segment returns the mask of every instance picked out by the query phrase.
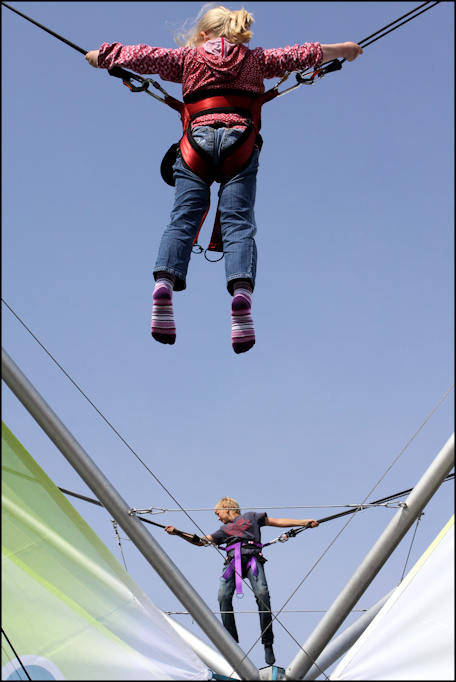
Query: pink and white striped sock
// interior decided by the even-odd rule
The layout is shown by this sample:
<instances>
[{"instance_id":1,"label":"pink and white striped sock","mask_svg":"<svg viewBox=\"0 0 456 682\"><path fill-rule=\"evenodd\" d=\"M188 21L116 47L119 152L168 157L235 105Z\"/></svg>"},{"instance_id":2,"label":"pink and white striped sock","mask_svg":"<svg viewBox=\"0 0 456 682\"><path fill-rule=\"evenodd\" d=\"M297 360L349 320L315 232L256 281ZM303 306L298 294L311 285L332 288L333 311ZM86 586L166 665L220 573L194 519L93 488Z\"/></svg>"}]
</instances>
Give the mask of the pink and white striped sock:
<instances>
[{"instance_id":1,"label":"pink and white striped sock","mask_svg":"<svg viewBox=\"0 0 456 682\"><path fill-rule=\"evenodd\" d=\"M255 343L255 334L251 312L251 305L253 288L250 283L244 281L234 282L233 288L234 294L232 304L232 343L234 351L238 354L248 351Z\"/></svg>"},{"instance_id":2,"label":"pink and white striped sock","mask_svg":"<svg viewBox=\"0 0 456 682\"><path fill-rule=\"evenodd\" d=\"M163 344L174 344L176 339L176 330L173 313L172 298L175 279L175 275L165 272L160 272L157 276L156 282L153 294L153 304L151 326L151 332L154 339Z\"/></svg>"}]
</instances>

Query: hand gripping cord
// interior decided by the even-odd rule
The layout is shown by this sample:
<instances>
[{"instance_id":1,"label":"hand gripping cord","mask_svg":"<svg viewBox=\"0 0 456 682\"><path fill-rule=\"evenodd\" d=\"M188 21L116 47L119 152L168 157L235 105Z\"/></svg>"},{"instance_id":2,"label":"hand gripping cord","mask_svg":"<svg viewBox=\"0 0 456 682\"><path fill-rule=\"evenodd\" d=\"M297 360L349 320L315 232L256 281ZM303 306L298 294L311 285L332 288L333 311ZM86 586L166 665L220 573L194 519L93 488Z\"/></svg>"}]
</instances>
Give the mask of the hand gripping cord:
<instances>
[{"instance_id":1,"label":"hand gripping cord","mask_svg":"<svg viewBox=\"0 0 456 682\"><path fill-rule=\"evenodd\" d=\"M126 86L133 92L140 92L144 91L151 96L164 103L170 104L167 99L178 101L168 95L164 89L152 79L144 79L117 66L112 69L108 70L110 74L121 78ZM440 0L433 3L425 2L366 38L358 43L362 47L366 47L440 3ZM305 79L304 75L309 72L305 70L296 74L297 84L276 95L280 96L304 84L312 84L323 77L327 73L340 70L345 58L340 61L334 60L315 69L313 73ZM77 51L85 55L89 52L80 47L2 1L3 5ZM165 100L148 90L149 83L159 90L165 95ZM272 90L277 90L278 86L289 77L290 71L281 78ZM133 86L131 79L140 82L141 86Z\"/></svg>"},{"instance_id":2,"label":"hand gripping cord","mask_svg":"<svg viewBox=\"0 0 456 682\"><path fill-rule=\"evenodd\" d=\"M387 503L410 493L413 489L408 489L383 498L374 502L361 505L354 505L352 509L318 520L319 524L368 508L378 506L387 506ZM299 528L295 528L282 534L271 541L262 545L263 548L279 542L285 542L291 537L296 537L296 535L310 527L310 524ZM72 496L102 507L103 505L97 500L67 490L63 488L58 489L63 493ZM211 543L207 542L204 537L201 537L180 531L176 529L174 533L186 539L191 538L195 543L202 542L207 546L211 546ZM154 513L159 513L159 512L152 512L152 508L145 510L140 510L133 508L129 514ZM141 516L137 516L142 522L151 524L163 528L167 527L144 518ZM454 479L454 472L445 477L445 481L449 481ZM171 510L159 509L161 513Z\"/></svg>"},{"instance_id":3,"label":"hand gripping cord","mask_svg":"<svg viewBox=\"0 0 456 682\"><path fill-rule=\"evenodd\" d=\"M194 544L198 544L205 541L204 539L199 537L195 534L186 533L175 528L172 534L176 535L193 543ZM139 517L141 521L160 527L165 529L167 526ZM133 516L136 515L137 510L134 508L130 510L129 514Z\"/></svg>"},{"instance_id":4,"label":"hand gripping cord","mask_svg":"<svg viewBox=\"0 0 456 682\"><path fill-rule=\"evenodd\" d=\"M390 33L406 23L440 3L440 0L433 3L425 2L389 24L359 42L359 46L364 48ZM279 97L295 89L303 84L311 85L320 80L328 73L340 70L346 59L339 60L336 59L317 68L311 74L309 69L296 73L296 78L297 84L278 94ZM287 73L279 82L276 87L291 74ZM310 73L307 77L303 76Z\"/></svg>"}]
</instances>

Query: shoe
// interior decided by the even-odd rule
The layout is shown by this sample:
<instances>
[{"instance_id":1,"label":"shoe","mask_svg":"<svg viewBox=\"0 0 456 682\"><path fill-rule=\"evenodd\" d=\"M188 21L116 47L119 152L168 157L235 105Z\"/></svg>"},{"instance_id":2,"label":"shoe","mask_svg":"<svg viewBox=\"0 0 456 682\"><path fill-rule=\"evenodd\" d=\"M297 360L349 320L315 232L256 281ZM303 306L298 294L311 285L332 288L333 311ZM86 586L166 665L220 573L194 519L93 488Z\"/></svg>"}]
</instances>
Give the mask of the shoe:
<instances>
[{"instance_id":1,"label":"shoe","mask_svg":"<svg viewBox=\"0 0 456 682\"><path fill-rule=\"evenodd\" d=\"M265 648L265 661L267 665L272 666L275 662L275 656L274 654L272 645L265 645L264 650Z\"/></svg>"}]
</instances>

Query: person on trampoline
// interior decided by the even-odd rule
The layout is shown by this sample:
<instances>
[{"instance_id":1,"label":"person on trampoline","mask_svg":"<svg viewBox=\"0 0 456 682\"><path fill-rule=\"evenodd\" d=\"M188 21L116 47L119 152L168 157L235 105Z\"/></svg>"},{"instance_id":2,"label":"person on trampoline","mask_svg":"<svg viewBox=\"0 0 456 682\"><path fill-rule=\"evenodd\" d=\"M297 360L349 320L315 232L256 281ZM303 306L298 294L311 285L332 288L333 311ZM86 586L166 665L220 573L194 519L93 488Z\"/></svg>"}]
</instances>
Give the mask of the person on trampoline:
<instances>
[{"instance_id":1,"label":"person on trampoline","mask_svg":"<svg viewBox=\"0 0 456 682\"><path fill-rule=\"evenodd\" d=\"M175 188L174 205L169 223L162 236L153 273L155 279L151 327L152 337L162 344L175 344L176 336L172 299L174 291L184 290L192 246L210 202L210 185L214 180L220 183L218 207L228 293L232 296L231 311L231 341L235 353L244 353L255 345L255 332L251 312L252 296L255 286L257 265L256 228L254 210L260 138L247 132L251 129L250 108L247 112L232 99L241 93L252 100L265 92L264 80L284 76L287 72L300 71L341 57L353 62L364 50L353 41L324 46L317 42L272 49L249 48L253 16L244 9L232 11L221 5L208 9L204 6L197 19L196 27L184 36L184 45L176 49L170 49L145 45L125 46L118 43L104 44L99 49L88 52L86 58L92 66L109 70L116 66L128 68L139 74L158 74L163 80L182 83L184 100L187 105L209 97L223 94L228 101L226 106L197 112L180 143L180 150L172 168ZM187 153L194 155L195 151L214 171L211 177L204 179L191 170L185 159ZM286 296L286 276L279 270L272 274ZM240 165L240 146L249 151Z\"/></svg>"},{"instance_id":2,"label":"person on trampoline","mask_svg":"<svg viewBox=\"0 0 456 682\"><path fill-rule=\"evenodd\" d=\"M269 591L264 569L265 559L261 552L261 527L266 526L285 528L300 526L316 527L320 524L314 519L303 519L271 518L264 512L247 512L243 514L236 500L230 497L224 497L215 505L215 514L224 525L218 530L204 538L198 543L186 538L187 541L198 546L204 546L208 543L218 545L227 544L227 556L219 590L218 597L223 624L235 641L239 643L232 602L235 589L242 592L242 578L248 578L255 596L259 612L262 642L265 650L265 660L268 665L274 665L272 618ZM166 526L165 531L173 535L175 526Z\"/></svg>"}]
</instances>

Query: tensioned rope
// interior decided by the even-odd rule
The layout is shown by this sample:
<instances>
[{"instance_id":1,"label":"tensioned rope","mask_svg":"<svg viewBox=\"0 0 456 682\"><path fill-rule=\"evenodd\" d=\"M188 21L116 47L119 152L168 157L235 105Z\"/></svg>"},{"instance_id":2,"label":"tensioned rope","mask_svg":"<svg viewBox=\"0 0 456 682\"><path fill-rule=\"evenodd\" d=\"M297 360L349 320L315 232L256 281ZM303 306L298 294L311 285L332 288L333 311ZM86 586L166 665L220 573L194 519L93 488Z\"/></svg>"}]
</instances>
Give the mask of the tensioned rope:
<instances>
[{"instance_id":1,"label":"tensioned rope","mask_svg":"<svg viewBox=\"0 0 456 682\"><path fill-rule=\"evenodd\" d=\"M335 537L312 567L304 577L303 579L285 602L281 609L272 616L272 622L277 621L288 633L293 640L297 643L299 648L311 659L313 664L320 670L320 673L324 674L310 654L304 650L301 644L297 642L294 638L278 619L278 616L293 597L323 558L345 529L352 521L360 510L356 509L351 517ZM435 411L454 386L454 383L448 390L414 434L387 470L365 498L363 504L376 488L391 469L403 453ZM247 657L250 652L261 638L263 634L263 631L244 656ZM330 678L325 675L326 680ZM342 515L347 513L351 512L343 512Z\"/></svg>"},{"instance_id":2,"label":"tensioned rope","mask_svg":"<svg viewBox=\"0 0 456 682\"><path fill-rule=\"evenodd\" d=\"M454 386L454 382L451 387L447 391L437 404L412 437L404 447L383 475L368 494L361 505L362 506L378 486L401 456L405 450L410 444L421 430ZM319 563L320 559L319 559L302 581L287 601L286 601L284 606L287 604L310 574L314 570L315 566ZM321 558L322 558L329 548L332 545L342 532L353 519L359 510L355 510L353 515L341 530ZM341 515L347 514L351 512L344 512Z\"/></svg>"},{"instance_id":3,"label":"tensioned rope","mask_svg":"<svg viewBox=\"0 0 456 682\"><path fill-rule=\"evenodd\" d=\"M360 507L360 504L330 505L301 505L279 506L262 505L257 507L244 504L242 508L252 510L279 510L302 509L316 509L337 508ZM156 515L164 513L179 512L184 510L175 508L150 507L150 508L143 510L136 509L136 513L149 513L153 515ZM187 508L183 511L193 512L214 511L213 506L208 508ZM234 510L238 507L223 507L228 510ZM365 507L371 506L370 504L366 504Z\"/></svg>"},{"instance_id":4,"label":"tensioned rope","mask_svg":"<svg viewBox=\"0 0 456 682\"><path fill-rule=\"evenodd\" d=\"M365 48L375 42L407 23L421 14L427 11L441 2L439 0L432 4L428 1L417 7L381 29L367 37L358 43L361 47ZM399 24L397 23L404 19L413 13L413 16ZM422 7L426 7L422 11L418 12ZM346 59L342 59L341 64L346 61ZM369 39L374 38L374 41ZM391 29L387 31L388 27ZM398 24L395 27L394 24Z\"/></svg>"},{"instance_id":5,"label":"tensioned rope","mask_svg":"<svg viewBox=\"0 0 456 682\"><path fill-rule=\"evenodd\" d=\"M275 614L277 612L273 611L268 611L270 610L263 611L256 609L257 610L245 611L212 611L215 615L226 614L247 614L270 613ZM328 609L318 609L306 610L301 609L297 610L287 610L281 612L283 613L326 613ZM180 612L173 611L164 611L168 615L192 615L187 611L178 611ZM362 608L364 609L352 609L352 612L356 612L365 613L368 609Z\"/></svg>"},{"instance_id":6,"label":"tensioned rope","mask_svg":"<svg viewBox=\"0 0 456 682\"><path fill-rule=\"evenodd\" d=\"M452 389L454 387L454 383L444 395L418 429L383 475L378 481L361 504L359 508L342 513L342 515L349 513L354 512L352 516L339 532L323 553L290 596L279 611L273 615L273 622L277 621L301 649L303 650L301 645L277 617L292 598L338 538L366 502L367 499L373 492L416 436ZM125 440L110 423L76 383L61 366L51 354L12 309L3 298L1 300L61 370L92 406L128 448L143 465L160 485L170 496L178 506L187 516L203 535L207 535L184 509ZM260 636L245 655L246 658L250 652L261 638L262 632ZM243 583L253 592L251 587L243 578ZM215 547L216 551L221 555L223 559L225 558L217 547Z\"/></svg>"},{"instance_id":7,"label":"tensioned rope","mask_svg":"<svg viewBox=\"0 0 456 682\"><path fill-rule=\"evenodd\" d=\"M175 498L159 480L131 447L94 404L51 354L6 302L3 298L1 300L36 341L61 370L92 406L97 412L116 434L121 440L150 473L159 484L169 495L173 500L199 530L203 536L207 535L183 508ZM216 550L224 561L225 557L219 548L213 545L209 545ZM240 577L245 586L253 592L252 586L243 579L241 575ZM140 519L154 525L160 525L145 519ZM286 629L280 622L276 616L277 621ZM291 633L287 633L293 638Z\"/></svg>"},{"instance_id":8,"label":"tensioned rope","mask_svg":"<svg viewBox=\"0 0 456 682\"><path fill-rule=\"evenodd\" d=\"M89 403L114 432L152 476L163 489L178 506L196 526L203 534L203 532L190 516L145 463L114 427L96 406L82 390L52 355L39 340L14 311L6 302L3 298L1 300L47 354Z\"/></svg>"},{"instance_id":9,"label":"tensioned rope","mask_svg":"<svg viewBox=\"0 0 456 682\"><path fill-rule=\"evenodd\" d=\"M393 31L414 18L419 15L438 4L440 2L436 2L431 5L427 2L414 10L408 13L399 19L373 34L359 43L361 45L365 47L375 42L385 35ZM189 515L181 506L177 501L147 466L128 444L120 435L102 414L76 384L63 369L55 360L39 341L34 337L37 341L60 368L84 396L88 401L106 422L114 431L125 444L161 486L170 496L180 509L185 512L188 517L196 526L200 531L204 534L203 532L195 522ZM41 25L27 17L10 6L2 2L5 6L14 11L46 31L60 40L64 42L80 52L85 54L85 51L69 41L65 39ZM409 442L404 448L385 473L377 483L369 495L365 498L364 502L375 489L397 460L422 427L427 421L433 413L440 403L446 396L453 386L452 386L428 417ZM324 553L322 556L303 580L295 591L289 599L293 598L292 597L302 584L313 569L321 559L344 529L351 521L359 510L355 510L354 514L347 523ZM413 16L388 31L384 30L397 23L410 14L413 14ZM430 5L424 9L420 12L416 13L423 5ZM367 42L370 38L374 38L377 34L381 34L373 40ZM7 306L11 311L15 314L9 306ZM274 620L276 620L278 616L274 616ZM344 60L340 62L342 64ZM245 655L247 656L249 652ZM288 599L286 603L288 603Z\"/></svg>"},{"instance_id":10,"label":"tensioned rope","mask_svg":"<svg viewBox=\"0 0 456 682\"><path fill-rule=\"evenodd\" d=\"M388 502L389 502L410 493L413 489L408 489L365 505L339 505L344 506L355 507L343 512L318 520L319 524L336 519L356 511L363 511L364 509L383 506L384 508L389 507ZM302 527L285 532L274 540L264 545L267 546L274 544L278 541L283 542L290 537L295 537L307 527ZM62 488L58 489L63 493L72 496L102 507L104 506L97 500L67 490ZM119 533L117 529L117 522L113 519L111 519L126 571L128 571ZM137 516L141 521L164 528L165 526L144 518L141 516ZM404 569L404 574L415 537L418 523L414 534ZM174 532L182 537L189 537L189 534L178 531ZM448 474L444 480L444 482L448 481L454 478L454 474ZM137 514L146 513L150 513L150 510L135 510ZM271 507L257 507L257 509L269 510ZM212 511L212 508L207 508L202 511ZM250 509L253 507L244 507ZM176 512L181 510L172 510ZM197 536L193 537L198 540ZM130 538L122 538L128 540Z\"/></svg>"},{"instance_id":11,"label":"tensioned rope","mask_svg":"<svg viewBox=\"0 0 456 682\"><path fill-rule=\"evenodd\" d=\"M21 659L18 655L16 651L8 637L5 632L3 628L1 628L1 631L18 661L28 680L32 679L29 674ZM16 670L15 672L17 676L18 675L18 671ZM12 674L11 678L15 677ZM19 675L17 679L20 679Z\"/></svg>"},{"instance_id":12,"label":"tensioned rope","mask_svg":"<svg viewBox=\"0 0 456 682\"><path fill-rule=\"evenodd\" d=\"M400 497L410 493L412 489L408 489L383 498L374 502L362 504L328 505L304 505L280 506L280 507L265 505L258 507L247 505L243 505L243 509L256 510L254 509L267 510L309 509L332 508L345 508L358 509L361 511L370 507L388 506L388 502L392 501ZM149 513L153 515L169 512L178 512L182 509L170 509L158 507L150 507L149 509L141 510L135 510L137 514ZM189 508L184 511L213 511L213 507L208 508ZM331 520L342 515L340 514L319 520L319 524L325 520ZM454 474L448 474L444 481L454 478ZM228 510L234 510L238 507L227 507ZM346 514L352 513L352 511L347 511ZM75 495L75 493L62 492Z\"/></svg>"},{"instance_id":13,"label":"tensioned rope","mask_svg":"<svg viewBox=\"0 0 456 682\"><path fill-rule=\"evenodd\" d=\"M424 512L419 515L418 519L417 520L411 543L408 554L406 559L405 564L401 578L400 582L402 582L404 578L406 569L411 552L414 542L418 528L418 526L424 513Z\"/></svg>"},{"instance_id":14,"label":"tensioned rope","mask_svg":"<svg viewBox=\"0 0 456 682\"><path fill-rule=\"evenodd\" d=\"M321 519L317 522L322 523L326 521L333 520L347 514L354 513L355 510L363 511L364 509L383 506L385 508L387 503L405 495L410 493L413 489L411 488L386 497L372 503L353 505L328 505L324 507L345 507L349 506L354 508L342 513ZM99 506L103 507L102 503L92 498L76 493L67 490L63 488L58 489L63 493L75 497ZM267 510L274 509L305 508L322 508L309 506L303 507L272 507L268 506L256 507L251 507L244 504L242 508ZM450 472L443 481L446 482L453 479L455 474ZM213 507L201 509L190 510L185 511L213 511ZM147 523L154 523L149 520L138 516L143 521ZM165 509L162 511L181 511L180 509L170 510ZM136 510L138 514L142 510ZM393 508L398 507L395 504Z\"/></svg>"},{"instance_id":15,"label":"tensioned rope","mask_svg":"<svg viewBox=\"0 0 456 682\"><path fill-rule=\"evenodd\" d=\"M407 13L359 42L358 44L364 48L370 45L440 3L440 0L438 0L432 4L427 1ZM160 90L165 95L167 94L160 85L151 79L143 79L121 69L119 73L115 73L115 70L111 70L109 74L122 78L128 78L124 83L134 92L143 91L160 101L166 101L148 90L149 83ZM302 76L309 71L305 70L296 74L297 84L278 94L277 96L281 96L295 89L304 83L314 83L326 73L334 71L340 70L346 59L339 60L335 59L330 63L326 63L314 71L313 77L305 79ZM84 55L87 51L14 8L2 1L3 5L17 14ZM274 87L275 90L284 81L288 79L290 72L287 72ZM132 85L130 78L142 81L142 85L138 88ZM404 21L401 21L407 17L410 17ZM314 77L318 75L318 79Z\"/></svg>"}]
</instances>

